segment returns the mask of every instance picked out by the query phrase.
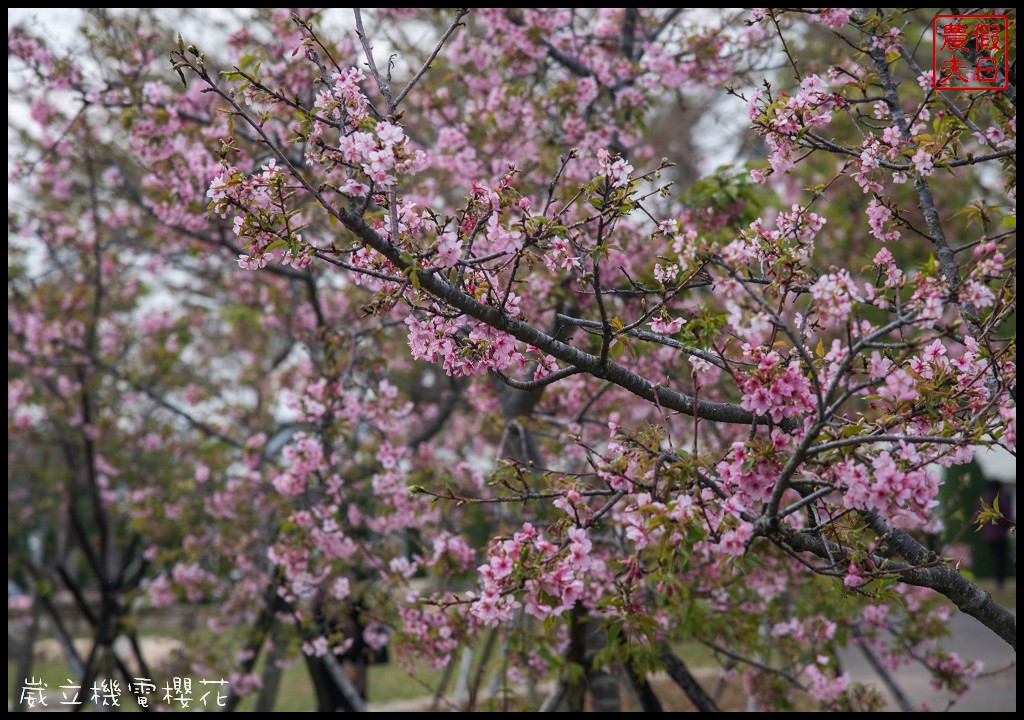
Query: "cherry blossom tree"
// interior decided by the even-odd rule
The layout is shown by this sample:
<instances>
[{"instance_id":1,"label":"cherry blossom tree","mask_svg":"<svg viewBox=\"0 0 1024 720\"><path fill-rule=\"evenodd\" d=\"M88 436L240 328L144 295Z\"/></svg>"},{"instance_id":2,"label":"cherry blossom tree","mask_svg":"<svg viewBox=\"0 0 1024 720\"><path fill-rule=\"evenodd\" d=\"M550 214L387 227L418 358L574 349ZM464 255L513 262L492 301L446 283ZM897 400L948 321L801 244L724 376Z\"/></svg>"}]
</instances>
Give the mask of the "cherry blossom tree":
<instances>
[{"instance_id":1,"label":"cherry blossom tree","mask_svg":"<svg viewBox=\"0 0 1024 720\"><path fill-rule=\"evenodd\" d=\"M1015 90L939 92L930 73L930 15L837 9L700 13L631 9L271 11L234 19L221 41L169 35L154 15L92 13L77 52L63 53L29 26L9 30L9 50L30 119L19 131L9 233L9 559L40 611L52 616L82 685L102 675L135 677L114 641L127 636L145 673L136 616L147 608L190 603L204 622L180 652L186 667L230 676L229 708L250 693L269 704L276 665L299 658L308 665L321 709L363 709L366 662L387 645L398 661L464 670L462 707L473 708L487 690L556 678L555 689L530 707L581 709L588 686L601 709L617 709L619 682L630 685L646 710L662 707L646 678L663 667L700 710L717 708L675 649L681 641L705 644L761 708L788 708L801 693L828 709L876 708L880 696L842 673L833 648L855 643L888 671L919 661L955 696L980 668L937 644L955 607L1015 647L1015 619L936 546L942 469L969 461L977 447L1015 446ZM764 153L678 123L687 106L730 115ZM93 630L93 652L79 657L52 599L57 586L68 590Z\"/></svg>"}]
</instances>

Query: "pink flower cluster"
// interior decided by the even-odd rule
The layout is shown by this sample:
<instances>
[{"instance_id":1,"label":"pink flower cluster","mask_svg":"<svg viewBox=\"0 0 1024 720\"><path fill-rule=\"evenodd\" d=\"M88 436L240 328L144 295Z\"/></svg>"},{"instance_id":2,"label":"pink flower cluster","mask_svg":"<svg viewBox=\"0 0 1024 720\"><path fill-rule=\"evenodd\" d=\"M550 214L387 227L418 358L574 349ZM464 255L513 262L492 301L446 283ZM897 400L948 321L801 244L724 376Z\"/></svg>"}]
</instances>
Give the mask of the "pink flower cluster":
<instances>
[{"instance_id":1,"label":"pink flower cluster","mask_svg":"<svg viewBox=\"0 0 1024 720\"><path fill-rule=\"evenodd\" d=\"M981 661L966 662L955 652L948 652L938 649L933 649L924 657L923 662L933 672L932 686L938 690L947 689L959 695L965 693L970 687L968 681L977 677L985 667Z\"/></svg>"},{"instance_id":2,"label":"pink flower cluster","mask_svg":"<svg viewBox=\"0 0 1024 720\"><path fill-rule=\"evenodd\" d=\"M248 254L239 255L237 261L241 269L257 270L266 267L269 260L268 248L276 241L286 239L295 244L302 244L302 235L275 230L274 226L278 218L279 210L274 204L274 197L280 194L273 189L283 184L285 174L272 158L267 165L262 166L262 172L246 177L233 167L227 167L217 174L210 183L207 195L211 200L210 211L224 215L245 207L244 213L234 216L232 231L249 250ZM298 267L311 262L306 254L296 257L294 251L280 254L278 259L283 264L294 264Z\"/></svg>"},{"instance_id":3,"label":"pink flower cluster","mask_svg":"<svg viewBox=\"0 0 1024 720\"><path fill-rule=\"evenodd\" d=\"M521 531L515 533L512 538L494 544L489 550L487 563L477 568L483 589L471 606L470 613L484 624L493 625L512 619L515 609L522 605L526 612L540 619L556 616L571 608L584 597L584 581L593 565L591 541L586 530L578 527L570 527L567 531L563 549L545 538L529 523L524 523ZM545 568L540 576L518 579L516 569L529 566ZM525 589L521 603L513 597L513 593L521 588Z\"/></svg>"},{"instance_id":4,"label":"pink flower cluster","mask_svg":"<svg viewBox=\"0 0 1024 720\"><path fill-rule=\"evenodd\" d=\"M298 435L296 442L285 447L282 452L282 457L289 468L273 478L273 485L277 491L286 495L297 495L304 491L307 477L314 472L327 470L327 466L319 440L310 436Z\"/></svg>"},{"instance_id":5,"label":"pink flower cluster","mask_svg":"<svg viewBox=\"0 0 1024 720\"><path fill-rule=\"evenodd\" d=\"M743 393L742 407L760 416L767 416L777 423L788 417L797 417L814 410L816 405L810 382L801 372L799 362L795 359L784 365L781 357L776 351L755 348L748 353L757 367L742 380L740 387Z\"/></svg>"},{"instance_id":6,"label":"pink flower cluster","mask_svg":"<svg viewBox=\"0 0 1024 720\"><path fill-rule=\"evenodd\" d=\"M369 103L360 86L365 80L364 72L355 66L334 74L334 86L331 90L323 89L318 92L313 106L322 112L325 118L342 122L347 129L355 130L363 120L367 118ZM321 135L325 127L324 123L316 121L314 127L314 137Z\"/></svg>"},{"instance_id":7,"label":"pink flower cluster","mask_svg":"<svg viewBox=\"0 0 1024 720\"><path fill-rule=\"evenodd\" d=\"M832 703L849 689L851 680L848 673L837 675L834 671L829 673L823 672L820 666L812 663L805 666L804 673L808 677L807 690L812 697L823 703ZM826 666L829 661L828 656L819 656L817 659L821 666Z\"/></svg>"},{"instance_id":8,"label":"pink flower cluster","mask_svg":"<svg viewBox=\"0 0 1024 720\"><path fill-rule=\"evenodd\" d=\"M658 542L672 526L671 524L690 518L693 501L689 495L682 494L674 501L669 504L654 500L649 493L638 493L633 501L618 513L619 520L625 528L625 537L630 540L637 551L641 551L653 542ZM670 538L670 542L674 543L677 538Z\"/></svg>"},{"instance_id":9,"label":"pink flower cluster","mask_svg":"<svg viewBox=\"0 0 1024 720\"><path fill-rule=\"evenodd\" d=\"M463 247L463 243L458 237L457 233L453 231L449 231L442 234L438 237L437 248L437 253L434 259L435 265L442 268L450 268L455 266L461 258Z\"/></svg>"},{"instance_id":10,"label":"pink flower cluster","mask_svg":"<svg viewBox=\"0 0 1024 720\"><path fill-rule=\"evenodd\" d=\"M892 211L885 205L879 202L876 198L872 198L869 202L866 212L868 216L872 235L882 242L895 241L900 239L901 234L898 230L892 229L886 230L886 224L890 221L893 216Z\"/></svg>"},{"instance_id":11,"label":"pink flower cluster","mask_svg":"<svg viewBox=\"0 0 1024 720\"><path fill-rule=\"evenodd\" d=\"M727 456L715 468L723 482L724 487L734 493L734 499L740 508L748 509L755 503L767 501L775 484L782 466L773 454L753 452L742 442L736 440ZM785 434L777 431L773 436L774 449L782 449L785 439Z\"/></svg>"},{"instance_id":12,"label":"pink flower cluster","mask_svg":"<svg viewBox=\"0 0 1024 720\"><path fill-rule=\"evenodd\" d=\"M247 177L242 176L236 168L228 167L214 177L210 184L207 195L211 199L214 212L226 212L230 207L229 201L233 201L236 205L252 210L269 209L273 198L268 190L272 182L281 175L281 170L276 164L276 159L271 159L267 165L262 166L263 172ZM235 234L240 235L238 227L245 219L235 217Z\"/></svg>"},{"instance_id":13,"label":"pink flower cluster","mask_svg":"<svg viewBox=\"0 0 1024 720\"><path fill-rule=\"evenodd\" d=\"M975 138L982 144L988 144L1001 149L1015 148L1015 137L1008 136L999 126L991 126L983 132L976 130L973 134ZM1011 128L1015 133L1015 115L1010 121Z\"/></svg>"},{"instance_id":14,"label":"pink flower cluster","mask_svg":"<svg viewBox=\"0 0 1024 720\"><path fill-rule=\"evenodd\" d=\"M737 528L727 530L722 534L718 546L719 551L727 555L737 557L743 555L746 551L746 544L753 535L753 525L749 522L741 522Z\"/></svg>"},{"instance_id":15,"label":"pink flower cluster","mask_svg":"<svg viewBox=\"0 0 1024 720\"><path fill-rule=\"evenodd\" d=\"M778 622L771 627L770 636L775 637L790 638L802 643L809 643L817 647L823 647L834 639L838 627L836 623L822 614L817 614L812 616L803 618L795 617L783 622Z\"/></svg>"},{"instance_id":16,"label":"pink flower cluster","mask_svg":"<svg viewBox=\"0 0 1024 720\"><path fill-rule=\"evenodd\" d=\"M826 328L839 327L843 326L853 318L853 304L872 300L874 289L870 284L865 283L863 296L857 289L849 272L844 269L835 273L823 274L810 288L811 294L815 301L814 310Z\"/></svg>"},{"instance_id":17,"label":"pink flower cluster","mask_svg":"<svg viewBox=\"0 0 1024 720\"><path fill-rule=\"evenodd\" d=\"M919 147L911 159L917 172L921 175L926 177L932 173L934 169L933 159L930 153L923 147Z\"/></svg>"},{"instance_id":18,"label":"pink flower cluster","mask_svg":"<svg viewBox=\"0 0 1024 720\"><path fill-rule=\"evenodd\" d=\"M829 83L818 75L810 75L802 81L800 90L790 98L783 94L775 102L768 102L760 90L756 91L748 101L748 113L770 150L769 162L773 173L787 173L795 167L798 150L795 139L800 132L826 125L831 122L833 110L842 106L842 97L828 91ZM762 170L753 176L756 181L763 182L766 175Z\"/></svg>"},{"instance_id":19,"label":"pink flower cluster","mask_svg":"<svg viewBox=\"0 0 1024 720\"><path fill-rule=\"evenodd\" d=\"M886 287L893 288L897 288L901 286L905 277L903 271L899 268L891 251L887 248L883 248L878 251L873 259L874 264L884 271L885 275L884 283Z\"/></svg>"},{"instance_id":20,"label":"pink flower cluster","mask_svg":"<svg viewBox=\"0 0 1024 720\"><path fill-rule=\"evenodd\" d=\"M435 363L441 362L446 374L454 376L470 376L493 370L503 371L513 366L524 372L528 361L518 349L515 339L510 335L467 317L447 318L437 315L430 315L420 319L413 315L406 317L405 323L409 329L408 338L413 357ZM518 315L517 299L510 297L510 301L506 307L513 316Z\"/></svg>"},{"instance_id":21,"label":"pink flower cluster","mask_svg":"<svg viewBox=\"0 0 1024 720\"><path fill-rule=\"evenodd\" d=\"M680 331L682 327L687 321L685 318L677 317L669 319L666 317L660 317L650 323L650 327L654 332L669 335L675 334Z\"/></svg>"},{"instance_id":22,"label":"pink flower cluster","mask_svg":"<svg viewBox=\"0 0 1024 720\"><path fill-rule=\"evenodd\" d=\"M809 260L813 251L816 238L826 223L826 219L794 203L789 212L780 212L775 219L775 230L765 229L763 220L759 218L749 225L757 242L757 257L761 262L770 264L769 274L775 273L774 260L780 257L783 253L803 261Z\"/></svg>"},{"instance_id":23,"label":"pink flower cluster","mask_svg":"<svg viewBox=\"0 0 1024 720\"><path fill-rule=\"evenodd\" d=\"M433 567L442 566L447 567L457 572L462 572L468 570L474 558L474 551L463 537L446 531L441 531L432 541L431 545L432 551L432 556L423 563L427 567Z\"/></svg>"},{"instance_id":24,"label":"pink flower cluster","mask_svg":"<svg viewBox=\"0 0 1024 720\"><path fill-rule=\"evenodd\" d=\"M403 603L399 604L399 613L402 621L400 643L411 652L407 657L404 652L398 654L400 664L412 666L411 657L418 657L428 662L433 669L440 670L450 663L453 655L461 643L458 631L459 618L452 618L446 613L434 610L417 602L416 596L411 596Z\"/></svg>"},{"instance_id":25,"label":"pink flower cluster","mask_svg":"<svg viewBox=\"0 0 1024 720\"><path fill-rule=\"evenodd\" d=\"M831 29L837 30L849 22L852 13L852 9L846 8L823 8L818 11L817 15L811 14L810 19L819 21Z\"/></svg>"},{"instance_id":26,"label":"pink flower cluster","mask_svg":"<svg viewBox=\"0 0 1024 720\"><path fill-rule=\"evenodd\" d=\"M938 505L937 496L941 478L933 470L917 467L902 456L914 452L907 448L901 448L895 457L887 450L882 450L871 462L870 468L862 463L852 460L841 461L831 468L830 474L837 486L844 489L844 501L850 507L868 510L876 510L898 526L908 528L922 527L933 522L932 511Z\"/></svg>"},{"instance_id":27,"label":"pink flower cluster","mask_svg":"<svg viewBox=\"0 0 1024 720\"><path fill-rule=\"evenodd\" d=\"M608 151L604 149L597 150L597 156L601 175L606 178L613 188L619 188L624 187L630 182L630 175L633 171L634 167L624 159L620 158L612 159Z\"/></svg>"},{"instance_id":28,"label":"pink flower cluster","mask_svg":"<svg viewBox=\"0 0 1024 720\"><path fill-rule=\"evenodd\" d=\"M375 133L359 131L343 135L339 138L337 148L327 149L317 159L322 163L339 162L359 172L379 188L393 187L397 182L398 175L415 173L422 168L426 161L425 152L413 147L400 125L382 121L377 124ZM350 176L340 189L343 193L359 197L365 196L370 188Z\"/></svg>"}]
</instances>

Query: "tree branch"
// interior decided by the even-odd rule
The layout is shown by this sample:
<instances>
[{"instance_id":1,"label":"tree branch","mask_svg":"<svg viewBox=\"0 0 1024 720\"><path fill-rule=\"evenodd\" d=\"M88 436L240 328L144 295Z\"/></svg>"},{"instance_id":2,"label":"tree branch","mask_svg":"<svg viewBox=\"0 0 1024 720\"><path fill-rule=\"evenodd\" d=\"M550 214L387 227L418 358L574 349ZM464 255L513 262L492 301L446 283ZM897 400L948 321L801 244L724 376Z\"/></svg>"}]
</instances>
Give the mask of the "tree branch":
<instances>
[{"instance_id":1,"label":"tree branch","mask_svg":"<svg viewBox=\"0 0 1024 720\"><path fill-rule=\"evenodd\" d=\"M689 670L683 660L673 653L666 642L660 649L658 654L659 658L665 665L669 675L701 712L720 712L716 703L706 692Z\"/></svg>"},{"instance_id":2,"label":"tree branch","mask_svg":"<svg viewBox=\"0 0 1024 720\"><path fill-rule=\"evenodd\" d=\"M912 565L906 565L878 555L870 557L876 565L896 574L906 583L935 590L949 599L964 613L976 618L1016 650L1016 616L996 602L993 597L946 564L933 564L940 559L904 530L892 528L875 512L862 511L861 515L878 536L889 543L890 547ZM829 559L845 553L846 549L819 536L796 532L771 537L780 540L800 552L810 552L822 558ZM927 567L914 567L929 563L933 563Z\"/></svg>"},{"instance_id":3,"label":"tree branch","mask_svg":"<svg viewBox=\"0 0 1024 720\"><path fill-rule=\"evenodd\" d=\"M469 12L469 8L457 8L455 17L449 27L442 36L431 54L425 62L406 86L395 99L393 107L389 108L389 114L393 113L412 89L430 68L433 62L438 56L444 45L457 28L463 25L461 21Z\"/></svg>"}]
</instances>

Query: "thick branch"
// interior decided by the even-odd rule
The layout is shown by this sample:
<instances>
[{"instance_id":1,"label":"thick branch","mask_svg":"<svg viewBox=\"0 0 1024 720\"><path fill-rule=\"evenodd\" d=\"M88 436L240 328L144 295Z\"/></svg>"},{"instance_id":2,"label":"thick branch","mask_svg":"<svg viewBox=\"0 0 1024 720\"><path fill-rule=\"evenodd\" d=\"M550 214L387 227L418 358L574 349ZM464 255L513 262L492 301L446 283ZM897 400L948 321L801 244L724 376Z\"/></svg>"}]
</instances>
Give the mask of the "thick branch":
<instances>
[{"instance_id":1,"label":"thick branch","mask_svg":"<svg viewBox=\"0 0 1024 720\"><path fill-rule=\"evenodd\" d=\"M872 556L873 561L888 572L895 572L908 584L935 590L949 599L964 613L976 618L1016 650L1016 618L1013 613L999 605L990 594L982 590L947 564L934 564L938 558L905 531L889 527L876 512L862 512L862 516L876 533L888 542L892 549L912 565L908 565L877 556ZM809 552L822 558L831 559L844 553L844 548L817 536L804 533L793 533L779 539L798 551ZM914 567L931 563L928 567Z\"/></svg>"},{"instance_id":2,"label":"thick branch","mask_svg":"<svg viewBox=\"0 0 1024 720\"><path fill-rule=\"evenodd\" d=\"M638 673L632 664L627 662L623 666L629 683L634 691L643 712L663 712L664 710L659 698L654 692L646 678Z\"/></svg>"},{"instance_id":3,"label":"thick branch","mask_svg":"<svg viewBox=\"0 0 1024 720\"><path fill-rule=\"evenodd\" d=\"M766 421L736 404L702 401L653 383L613 362L602 363L600 358L556 339L492 306L480 302L431 270L416 269L399 248L377 232L356 212L336 207L327 201L319 190L311 184L293 164L287 154L269 137L261 125L230 95L224 92L201 67L191 66L217 94L231 105L237 115L250 125L260 136L279 161L289 168L292 175L317 202L368 246L380 253L405 274L415 273L421 288L436 298L497 330L502 331L598 378L607 380L660 407L716 422L750 425ZM798 426L791 418L778 425L785 430L792 431ZM392 227L397 227L397 221L392 217Z\"/></svg>"},{"instance_id":4,"label":"thick branch","mask_svg":"<svg viewBox=\"0 0 1024 720\"><path fill-rule=\"evenodd\" d=\"M460 290L432 270L412 270L410 263L402 257L401 251L380 235L359 216L344 209L337 209L325 204L343 224L369 246L383 255L395 266L406 272L416 272L421 288L438 299L474 318L525 343L535 346L558 359L598 378L608 380L642 398L668 409L692 416L697 412L701 418L712 421L750 425L761 420L738 405L697 400L692 397L655 384L612 361L602 365L600 358L556 339L523 321L516 319Z\"/></svg>"},{"instance_id":5,"label":"thick branch","mask_svg":"<svg viewBox=\"0 0 1024 720\"><path fill-rule=\"evenodd\" d=\"M659 652L659 659L665 663L668 674L700 711L705 712L720 712L715 702L706 692L689 670L683 660L673 653L666 643Z\"/></svg>"},{"instance_id":6,"label":"thick branch","mask_svg":"<svg viewBox=\"0 0 1024 720\"><path fill-rule=\"evenodd\" d=\"M725 362L721 358L696 348L687 347L673 338L660 334L637 329L632 329L624 332L630 336L645 341L660 344L677 349L686 354L706 361L722 369L727 367ZM601 322L572 317L560 313L557 318L563 322L581 327L595 329L602 329Z\"/></svg>"},{"instance_id":7,"label":"thick branch","mask_svg":"<svg viewBox=\"0 0 1024 720\"><path fill-rule=\"evenodd\" d=\"M414 435L408 441L408 447L414 450L425 442L429 442L443 427L457 406L464 388L464 383L453 381L443 401L438 408L437 415Z\"/></svg>"}]
</instances>

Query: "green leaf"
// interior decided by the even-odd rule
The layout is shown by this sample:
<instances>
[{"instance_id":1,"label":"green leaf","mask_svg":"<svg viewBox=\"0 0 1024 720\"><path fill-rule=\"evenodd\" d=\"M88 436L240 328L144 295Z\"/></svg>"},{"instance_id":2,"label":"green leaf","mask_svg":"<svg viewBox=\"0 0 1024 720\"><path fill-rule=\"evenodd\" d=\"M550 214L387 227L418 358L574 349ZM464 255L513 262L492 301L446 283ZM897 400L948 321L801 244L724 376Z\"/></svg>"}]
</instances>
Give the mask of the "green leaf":
<instances>
[{"instance_id":1,"label":"green leaf","mask_svg":"<svg viewBox=\"0 0 1024 720\"><path fill-rule=\"evenodd\" d=\"M625 343L619 340L613 340L609 346L608 355L610 359L617 361L623 354L626 347Z\"/></svg>"},{"instance_id":2,"label":"green leaf","mask_svg":"<svg viewBox=\"0 0 1024 720\"><path fill-rule=\"evenodd\" d=\"M573 684L582 682L586 679L587 671L585 667L578 663L569 663L566 668L567 676L568 681Z\"/></svg>"},{"instance_id":3,"label":"green leaf","mask_svg":"<svg viewBox=\"0 0 1024 720\"><path fill-rule=\"evenodd\" d=\"M623 621L619 620L614 622L609 626L607 639L608 645L615 645L621 633L623 625Z\"/></svg>"}]
</instances>

